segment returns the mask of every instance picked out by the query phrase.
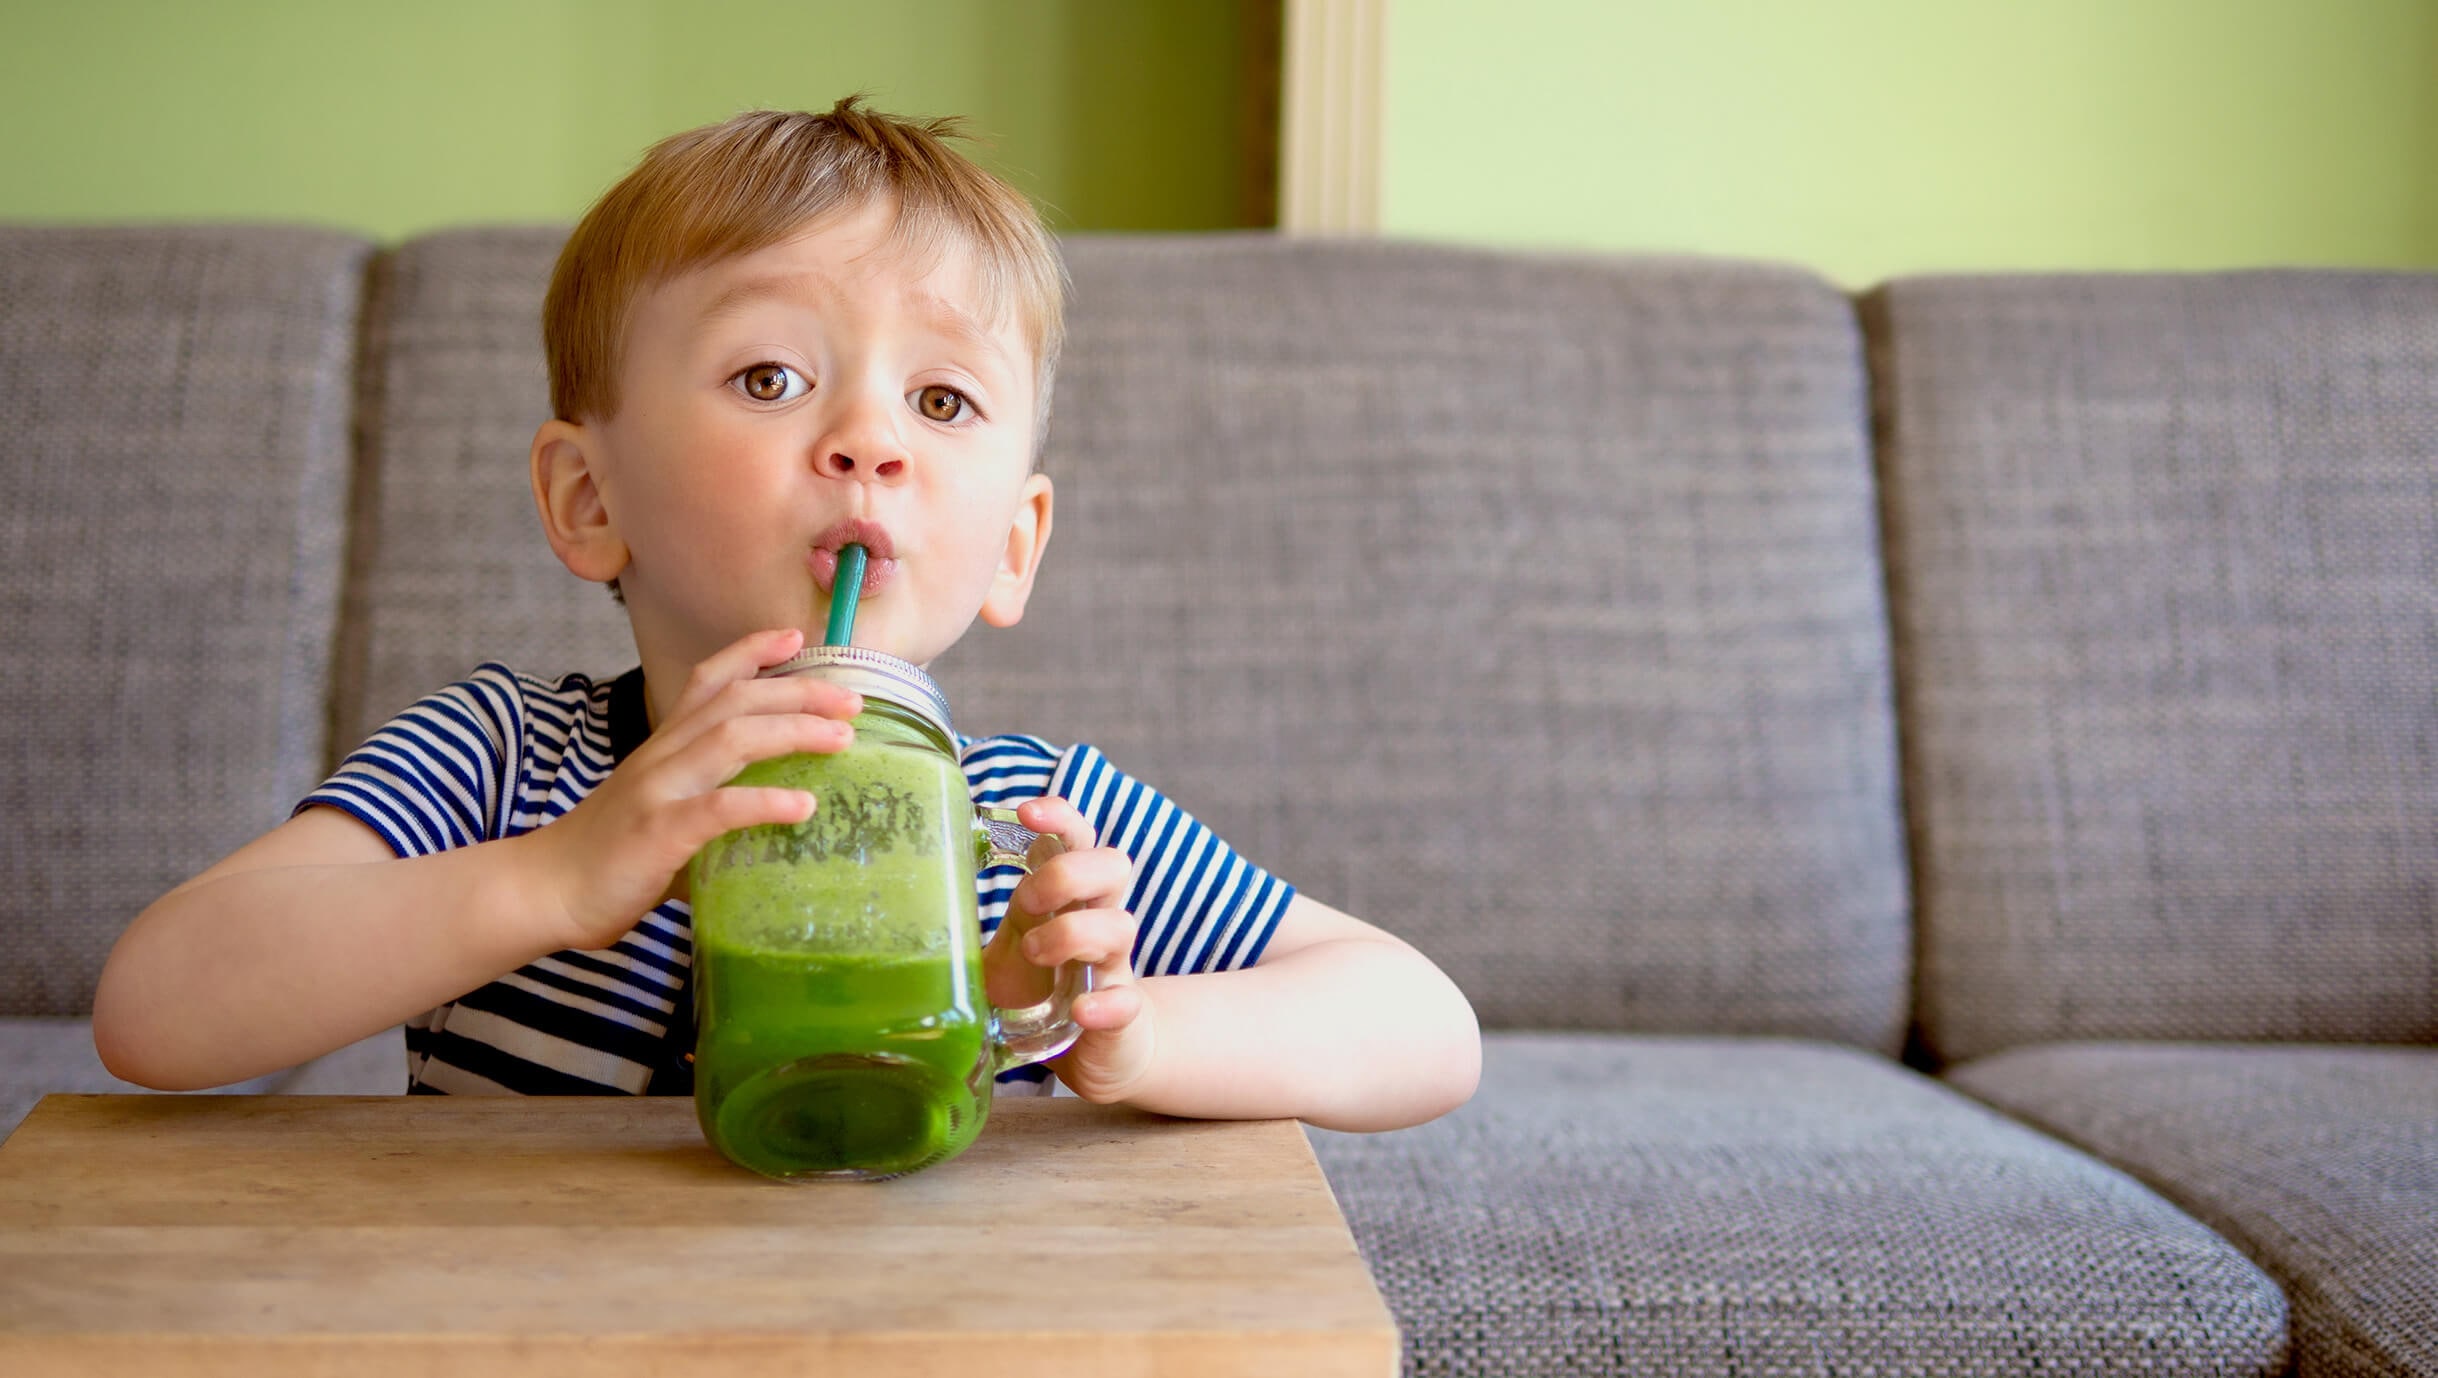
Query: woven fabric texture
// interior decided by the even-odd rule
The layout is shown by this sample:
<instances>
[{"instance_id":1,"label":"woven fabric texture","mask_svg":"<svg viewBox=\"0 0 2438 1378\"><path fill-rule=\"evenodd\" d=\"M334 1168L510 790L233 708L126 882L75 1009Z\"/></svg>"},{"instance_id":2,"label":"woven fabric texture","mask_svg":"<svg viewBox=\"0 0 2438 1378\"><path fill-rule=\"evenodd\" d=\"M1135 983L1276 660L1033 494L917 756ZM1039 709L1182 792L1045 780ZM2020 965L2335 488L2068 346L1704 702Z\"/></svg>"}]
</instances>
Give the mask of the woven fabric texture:
<instances>
[{"instance_id":1,"label":"woven fabric texture","mask_svg":"<svg viewBox=\"0 0 2438 1378\"><path fill-rule=\"evenodd\" d=\"M109 945L145 905L280 820L320 767L344 528L352 361L366 243L330 233L260 227L0 228L0 568L0 720L10 724L0 755L0 1016L86 1013Z\"/></svg>"},{"instance_id":2,"label":"woven fabric texture","mask_svg":"<svg viewBox=\"0 0 2438 1378\"><path fill-rule=\"evenodd\" d=\"M551 416L540 330L541 302L565 227L450 231L408 241L382 260L371 282L348 618L333 709L332 749L340 756L421 695L463 677L486 658L536 673L616 674L636 663L625 615L602 587L582 581L559 564L543 535L531 492L528 457L535 430Z\"/></svg>"},{"instance_id":3,"label":"woven fabric texture","mask_svg":"<svg viewBox=\"0 0 2438 1378\"><path fill-rule=\"evenodd\" d=\"M2292 1300L2292 1335L2299 1377L2438 1375L2438 1048L2140 1046L2079 1044L2015 1050L1956 1068L1949 1078L1962 1088L2125 1168L2236 1243L2282 1284Z\"/></svg>"},{"instance_id":4,"label":"woven fabric texture","mask_svg":"<svg viewBox=\"0 0 2438 1378\"><path fill-rule=\"evenodd\" d=\"M1920 945L1919 1011L1930 1048L1948 1060L2057 1039L2222 1039L2405 1042L2438 1038L2438 438L2438 276L2266 272L2222 275L1921 280L1893 283L1865 304L1872 334Z\"/></svg>"},{"instance_id":5,"label":"woven fabric texture","mask_svg":"<svg viewBox=\"0 0 2438 1378\"><path fill-rule=\"evenodd\" d=\"M1845 1048L1754 1040L1492 1035L1481 1090L1471 1104L1428 1126L1375 1137L1312 1132L1316 1152L1405 1337L1407 1374L1528 1378L1535 1375L2136 1374L2278 1375L2286 1362L2286 1303L2275 1285L2240 1253L2139 1183L1890 1062Z\"/></svg>"},{"instance_id":6,"label":"woven fabric texture","mask_svg":"<svg viewBox=\"0 0 2438 1378\"><path fill-rule=\"evenodd\" d=\"M1803 1035L1890 1049L1902 1039L1910 951L1859 336L1846 299L1813 277L1750 265L1543 258L1418 246L1220 236L1069 240L1073 304L1044 463L1059 487L1055 533L1027 619L1009 632L977 628L938 667L966 730L1093 740L1303 891L1400 934L1443 965L1489 1025Z\"/></svg>"}]
</instances>

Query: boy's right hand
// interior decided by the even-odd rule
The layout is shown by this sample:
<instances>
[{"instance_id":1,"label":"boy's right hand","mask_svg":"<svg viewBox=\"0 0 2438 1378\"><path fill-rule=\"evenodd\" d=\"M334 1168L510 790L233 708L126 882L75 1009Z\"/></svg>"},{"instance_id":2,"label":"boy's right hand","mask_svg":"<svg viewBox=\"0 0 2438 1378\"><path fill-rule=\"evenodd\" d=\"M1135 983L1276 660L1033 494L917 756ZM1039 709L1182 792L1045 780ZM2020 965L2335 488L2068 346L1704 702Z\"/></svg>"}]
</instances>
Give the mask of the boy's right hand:
<instances>
[{"instance_id":1,"label":"boy's right hand","mask_svg":"<svg viewBox=\"0 0 2438 1378\"><path fill-rule=\"evenodd\" d=\"M798 752L836 753L852 743L851 721L862 709L860 695L808 675L756 680L756 671L783 662L802 648L803 632L785 629L750 634L697 664L669 717L610 776L566 815L528 835L534 840L567 934L566 948L608 948L668 894L677 875L699 848L726 831L759 824L803 823L818 805L809 792L785 788L729 787L725 783L750 762Z\"/></svg>"}]
</instances>

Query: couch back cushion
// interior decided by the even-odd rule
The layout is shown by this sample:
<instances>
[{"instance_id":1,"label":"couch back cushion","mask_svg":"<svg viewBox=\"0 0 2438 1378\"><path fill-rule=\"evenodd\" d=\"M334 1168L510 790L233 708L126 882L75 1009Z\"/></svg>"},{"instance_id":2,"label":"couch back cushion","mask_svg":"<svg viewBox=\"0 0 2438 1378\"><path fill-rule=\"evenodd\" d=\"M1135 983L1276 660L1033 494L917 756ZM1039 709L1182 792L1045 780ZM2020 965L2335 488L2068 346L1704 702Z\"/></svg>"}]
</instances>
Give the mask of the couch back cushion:
<instances>
[{"instance_id":1,"label":"couch back cushion","mask_svg":"<svg viewBox=\"0 0 2438 1378\"><path fill-rule=\"evenodd\" d=\"M1879 394L1895 625L1922 943L1919 1006L1932 1051L1953 1059L2056 1038L2422 1040L2438 1037L2438 446L2438 276L2266 272L2223 275L1918 280L1893 283L1868 302Z\"/></svg>"},{"instance_id":2,"label":"couch back cushion","mask_svg":"<svg viewBox=\"0 0 2438 1378\"><path fill-rule=\"evenodd\" d=\"M1860 338L1847 301L1810 276L1749 266L1558 260L1427 248L1221 236L1070 239L1071 327L1044 464L1059 485L1055 535L1032 609L1016 630L976 629L936 665L965 731L1093 741L1283 878L1415 942L1452 972L1492 1025L1785 1033L1893 1047L1904 1025L1909 951ZM493 230L416 240L395 254L376 315L382 382L370 433L379 459L359 731L487 656L540 670L623 668L634 656L616 607L556 566L533 518L523 456L546 407L535 323L557 235Z\"/></svg>"},{"instance_id":3,"label":"couch back cushion","mask_svg":"<svg viewBox=\"0 0 2438 1378\"><path fill-rule=\"evenodd\" d=\"M282 819L320 769L343 544L352 381L365 242L330 233L267 227L64 228L0 227L0 567L8 571L0 606L0 826L0 1015L85 1014L110 944L144 905Z\"/></svg>"},{"instance_id":4,"label":"couch back cushion","mask_svg":"<svg viewBox=\"0 0 2438 1378\"><path fill-rule=\"evenodd\" d=\"M1491 1026L1798 1034L1891 1048L1903 1030L1909 942L1859 332L1847 300L1814 277L1754 265L1552 258L1412 245L1226 237L1081 237L1065 244L1075 289L1044 464L1059 486L1056 529L1033 607L1015 630L976 629L938 665L966 730L1091 740L1311 896L1397 932L1445 966Z\"/></svg>"},{"instance_id":5,"label":"couch back cushion","mask_svg":"<svg viewBox=\"0 0 2438 1378\"><path fill-rule=\"evenodd\" d=\"M358 487L347 637L342 646L332 748L339 757L413 701L494 659L528 672L616 674L637 661L624 614L602 587L579 580L561 565L544 540L530 487L528 454L536 429L551 416L540 332L540 305L565 227L450 231L413 239L383 256L371 277Z\"/></svg>"}]
</instances>

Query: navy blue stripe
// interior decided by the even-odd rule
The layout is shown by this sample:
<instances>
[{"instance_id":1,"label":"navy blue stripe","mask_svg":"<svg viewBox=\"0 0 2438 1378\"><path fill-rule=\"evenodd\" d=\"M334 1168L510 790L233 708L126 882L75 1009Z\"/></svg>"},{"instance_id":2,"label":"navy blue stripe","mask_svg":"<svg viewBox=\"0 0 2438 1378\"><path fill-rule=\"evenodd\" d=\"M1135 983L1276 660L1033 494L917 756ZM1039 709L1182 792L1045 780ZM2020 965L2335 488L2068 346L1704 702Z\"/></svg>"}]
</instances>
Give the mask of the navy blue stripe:
<instances>
[{"instance_id":1,"label":"navy blue stripe","mask_svg":"<svg viewBox=\"0 0 2438 1378\"><path fill-rule=\"evenodd\" d=\"M628 938L621 938L611 949L633 958L637 961L682 980L689 969L688 963L671 960L632 944Z\"/></svg>"},{"instance_id":2,"label":"navy blue stripe","mask_svg":"<svg viewBox=\"0 0 2438 1378\"><path fill-rule=\"evenodd\" d=\"M461 767L441 754L426 725L400 722L391 732L365 744L361 752L368 762L413 780L423 794L401 802L420 806L428 818L452 820L456 825L446 830L464 839L455 845L470 843L478 825L484 790Z\"/></svg>"},{"instance_id":3,"label":"navy blue stripe","mask_svg":"<svg viewBox=\"0 0 2438 1378\"><path fill-rule=\"evenodd\" d=\"M367 769L364 778L341 782L340 787L355 787L382 798L404 818L412 818L430 837L429 852L470 844L473 838L459 799L429 768L425 756L398 751L394 739L369 743L357 755ZM397 784L368 777L375 771L398 778Z\"/></svg>"},{"instance_id":4,"label":"navy blue stripe","mask_svg":"<svg viewBox=\"0 0 2438 1378\"><path fill-rule=\"evenodd\" d=\"M573 752L562 758L561 778L557 783L557 791L566 791L571 781L576 787L572 792L579 799L611 776L614 766L606 760L591 761Z\"/></svg>"},{"instance_id":5,"label":"navy blue stripe","mask_svg":"<svg viewBox=\"0 0 2438 1378\"><path fill-rule=\"evenodd\" d=\"M1228 970L1234 967L1237 954L1260 926L1264 913L1262 905L1271 892L1273 881L1265 874L1260 877L1260 883L1245 900L1234 919L1233 931L1228 933L1224 945L1210 964L1210 970Z\"/></svg>"},{"instance_id":6,"label":"navy blue stripe","mask_svg":"<svg viewBox=\"0 0 2438 1378\"><path fill-rule=\"evenodd\" d=\"M1164 906L1156 915L1162 928L1157 947L1147 953L1137 970L1146 973L1174 974L1174 957L1191 949L1178 946L1179 935L1197 926L1196 916L1182 909L1202 885L1223 847L1207 829L1198 829L1192 843L1191 864L1177 884L1175 906Z\"/></svg>"},{"instance_id":7,"label":"navy blue stripe","mask_svg":"<svg viewBox=\"0 0 2438 1378\"><path fill-rule=\"evenodd\" d=\"M563 741L575 735L578 715L582 710L580 706L567 709L549 699L535 697L527 700L526 711L530 718L550 727L555 739Z\"/></svg>"},{"instance_id":8,"label":"navy blue stripe","mask_svg":"<svg viewBox=\"0 0 2438 1378\"><path fill-rule=\"evenodd\" d=\"M479 705L489 717L489 735L494 742L510 749L524 736L520 726L524 695L515 674L503 666L493 665L491 674L478 673L464 685L476 696Z\"/></svg>"},{"instance_id":9,"label":"navy blue stripe","mask_svg":"<svg viewBox=\"0 0 2438 1378\"><path fill-rule=\"evenodd\" d=\"M1143 814L1144 797L1148 792L1136 781L1122 778L1113 790L1109 806L1103 810L1103 819L1095 824L1096 839L1100 845L1114 846L1133 854L1130 843L1136 819Z\"/></svg>"},{"instance_id":10,"label":"navy blue stripe","mask_svg":"<svg viewBox=\"0 0 2438 1378\"><path fill-rule=\"evenodd\" d=\"M653 1061L662 1035L628 1026L591 1012L564 1005L496 980L462 997L458 1002L461 1007L483 1011L530 1029L649 1066ZM654 1015L655 1022L665 1022L666 1016Z\"/></svg>"},{"instance_id":11,"label":"navy blue stripe","mask_svg":"<svg viewBox=\"0 0 2438 1378\"><path fill-rule=\"evenodd\" d=\"M1263 916L1254 940L1243 953L1239 965L1244 968L1257 965L1283 919L1286 908L1292 904L1296 891L1291 884L1270 876L1272 898L1270 902L1270 911Z\"/></svg>"},{"instance_id":12,"label":"navy blue stripe","mask_svg":"<svg viewBox=\"0 0 2438 1378\"><path fill-rule=\"evenodd\" d=\"M691 954L691 915L668 913L657 907L641 916L636 926L676 949Z\"/></svg>"},{"instance_id":13,"label":"navy blue stripe","mask_svg":"<svg viewBox=\"0 0 2438 1378\"><path fill-rule=\"evenodd\" d=\"M575 977L536 965L530 965L519 969L518 974L530 980L622 1010L665 1026L673 1017L671 1012L652 1005L631 995L592 984Z\"/></svg>"},{"instance_id":14,"label":"navy blue stripe","mask_svg":"<svg viewBox=\"0 0 2438 1378\"><path fill-rule=\"evenodd\" d=\"M1191 846L1195 839L1189 815L1172 806L1152 847L1146 849L1146 858L1138 862L1137 874L1127 904L1146 929L1152 927L1166 911L1179 871L1179 850Z\"/></svg>"},{"instance_id":15,"label":"navy blue stripe","mask_svg":"<svg viewBox=\"0 0 2438 1378\"><path fill-rule=\"evenodd\" d=\"M635 983L648 979L640 973L581 951L569 950L551 955L560 962L625 982ZM663 986L660 993L667 994L672 988Z\"/></svg>"},{"instance_id":16,"label":"navy blue stripe","mask_svg":"<svg viewBox=\"0 0 2438 1378\"><path fill-rule=\"evenodd\" d=\"M474 759L476 766L496 779L502 760L499 746L465 706L448 698L433 698L402 716L399 725L426 734L432 743L458 746ZM444 759L438 763L467 788L467 792L479 801L486 793L483 782L455 761Z\"/></svg>"},{"instance_id":17,"label":"navy blue stripe","mask_svg":"<svg viewBox=\"0 0 2438 1378\"><path fill-rule=\"evenodd\" d=\"M1052 764L1028 759L1019 763L1003 765L989 765L977 762L965 762L965 771L970 785L978 787L989 782L1021 775L1045 775Z\"/></svg>"},{"instance_id":18,"label":"navy blue stripe","mask_svg":"<svg viewBox=\"0 0 2438 1378\"><path fill-rule=\"evenodd\" d=\"M581 799L562 800L554 796L533 801L523 808L524 814L541 820L535 826L556 820L572 810Z\"/></svg>"},{"instance_id":19,"label":"navy blue stripe","mask_svg":"<svg viewBox=\"0 0 2438 1378\"><path fill-rule=\"evenodd\" d=\"M1002 735L989 738L967 740L980 745L970 745L961 751L960 755L974 761L991 761L1020 755L1041 761L1045 766L1055 764L1058 754L1045 740L1035 737L1012 735Z\"/></svg>"},{"instance_id":20,"label":"navy blue stripe","mask_svg":"<svg viewBox=\"0 0 2438 1378\"><path fill-rule=\"evenodd\" d=\"M1056 790L1088 818L1097 814L1106 802L1104 783L1113 772L1100 753L1079 747L1070 759L1074 777L1067 788Z\"/></svg>"},{"instance_id":21,"label":"navy blue stripe","mask_svg":"<svg viewBox=\"0 0 2438 1378\"><path fill-rule=\"evenodd\" d=\"M291 817L301 815L308 807L329 807L356 819L375 832L394 854L402 858L423 854L423 849L372 806L335 786L326 785L299 802Z\"/></svg>"},{"instance_id":22,"label":"navy blue stripe","mask_svg":"<svg viewBox=\"0 0 2438 1378\"><path fill-rule=\"evenodd\" d=\"M1226 971L1240 946L1253 934L1253 929L1260 920L1258 898L1268 892L1268 887L1249 874L1240 878L1236 890L1236 900L1226 913L1226 922L1212 938L1212 954L1209 958L1209 967L1214 971ZM1251 860L1245 866L1251 872Z\"/></svg>"},{"instance_id":23,"label":"navy blue stripe","mask_svg":"<svg viewBox=\"0 0 2438 1378\"><path fill-rule=\"evenodd\" d=\"M1130 885L1129 901L1144 892L1151 871L1165 865L1162 842L1173 834L1176 821L1183 812L1156 792L1138 782L1128 781L1132 791L1127 818L1114 834L1124 840L1116 843L1137 861Z\"/></svg>"},{"instance_id":24,"label":"navy blue stripe","mask_svg":"<svg viewBox=\"0 0 2438 1378\"><path fill-rule=\"evenodd\" d=\"M1200 927L1207 932L1207 941L1202 944L1205 954L1199 964L1200 969L1217 971L1226 941L1243 909L1246 892L1250 884L1248 864L1232 854L1227 860L1219 882L1222 892L1206 910L1205 921ZM1193 949L1189 946L1184 952L1190 954ZM1193 961L1188 954L1182 960Z\"/></svg>"},{"instance_id":25,"label":"navy blue stripe","mask_svg":"<svg viewBox=\"0 0 2438 1378\"><path fill-rule=\"evenodd\" d=\"M592 1081L518 1057L496 1047L444 1031L436 1036L432 1060L481 1076L521 1095L623 1095L623 1088Z\"/></svg>"}]
</instances>

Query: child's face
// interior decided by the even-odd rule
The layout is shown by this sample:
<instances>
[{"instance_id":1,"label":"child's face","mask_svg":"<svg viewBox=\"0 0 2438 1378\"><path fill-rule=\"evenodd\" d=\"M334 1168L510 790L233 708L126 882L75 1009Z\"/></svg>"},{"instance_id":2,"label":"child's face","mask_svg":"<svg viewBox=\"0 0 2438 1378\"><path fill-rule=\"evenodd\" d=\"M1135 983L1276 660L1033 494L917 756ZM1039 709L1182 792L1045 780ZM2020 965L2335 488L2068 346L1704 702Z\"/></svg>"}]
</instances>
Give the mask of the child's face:
<instances>
[{"instance_id":1,"label":"child's face","mask_svg":"<svg viewBox=\"0 0 2438 1378\"><path fill-rule=\"evenodd\" d=\"M1049 524L1050 481L1029 473L1036 401L1033 351L1015 320L981 320L970 252L956 245L921 263L887 242L895 206L883 203L823 219L791 239L672 278L639 298L630 321L615 418L590 426L600 501L627 555L618 577L645 661L682 670L750 631L794 625L815 645L823 639L839 545L862 542L871 558L852 640L923 665L955 643L977 614L1000 626L1020 617Z\"/></svg>"}]
</instances>

